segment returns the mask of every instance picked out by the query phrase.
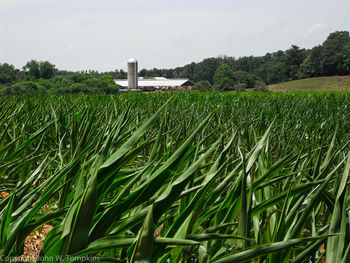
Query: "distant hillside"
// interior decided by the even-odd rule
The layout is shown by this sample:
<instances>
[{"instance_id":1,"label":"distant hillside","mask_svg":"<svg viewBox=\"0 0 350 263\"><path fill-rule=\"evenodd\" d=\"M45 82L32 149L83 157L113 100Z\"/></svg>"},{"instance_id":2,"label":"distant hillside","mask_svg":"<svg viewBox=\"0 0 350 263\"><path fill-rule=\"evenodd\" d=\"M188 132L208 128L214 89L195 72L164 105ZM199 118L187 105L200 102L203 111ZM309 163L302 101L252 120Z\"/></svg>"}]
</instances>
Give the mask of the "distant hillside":
<instances>
[{"instance_id":1,"label":"distant hillside","mask_svg":"<svg viewBox=\"0 0 350 263\"><path fill-rule=\"evenodd\" d=\"M216 71L221 65L226 64L235 72L243 71L247 73L255 75L268 85L304 78L344 75L350 75L350 35L348 31L337 31L330 34L322 44L309 49L300 48L294 44L289 49L284 51L280 50L272 53L268 53L263 56L253 56L236 58L224 56L215 58L209 58L197 63L193 62L182 67L178 67L174 69L142 69L139 74L141 77L157 77L155 76L170 78L188 78L195 82L205 80L214 85L214 76Z\"/></svg>"},{"instance_id":2,"label":"distant hillside","mask_svg":"<svg viewBox=\"0 0 350 263\"><path fill-rule=\"evenodd\" d=\"M335 76L333 77L320 77L304 79L300 80L296 80L268 86L268 89L271 91L281 92L286 91L342 91L350 91L350 76Z\"/></svg>"}]
</instances>

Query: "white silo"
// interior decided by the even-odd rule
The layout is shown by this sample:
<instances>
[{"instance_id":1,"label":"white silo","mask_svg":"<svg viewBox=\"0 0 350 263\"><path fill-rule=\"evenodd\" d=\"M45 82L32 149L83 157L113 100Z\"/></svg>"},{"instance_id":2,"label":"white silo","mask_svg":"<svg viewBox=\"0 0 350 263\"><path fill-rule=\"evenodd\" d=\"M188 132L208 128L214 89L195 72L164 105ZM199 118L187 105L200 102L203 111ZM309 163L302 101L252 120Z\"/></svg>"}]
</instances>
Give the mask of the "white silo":
<instances>
[{"instance_id":1,"label":"white silo","mask_svg":"<svg viewBox=\"0 0 350 263\"><path fill-rule=\"evenodd\" d=\"M137 89L138 87L138 67L137 60L133 58L130 58L128 61L128 88L131 89Z\"/></svg>"}]
</instances>

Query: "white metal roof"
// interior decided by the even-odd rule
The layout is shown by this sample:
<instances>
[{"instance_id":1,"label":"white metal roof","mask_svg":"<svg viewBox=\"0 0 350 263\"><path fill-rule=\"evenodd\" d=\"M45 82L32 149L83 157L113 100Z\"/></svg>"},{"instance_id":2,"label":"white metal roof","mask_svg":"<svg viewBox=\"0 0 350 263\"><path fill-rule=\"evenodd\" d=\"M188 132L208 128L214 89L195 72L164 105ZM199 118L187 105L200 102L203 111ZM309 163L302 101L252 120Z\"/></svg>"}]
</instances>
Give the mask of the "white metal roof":
<instances>
[{"instance_id":1,"label":"white metal roof","mask_svg":"<svg viewBox=\"0 0 350 263\"><path fill-rule=\"evenodd\" d=\"M187 79L166 79L164 78L160 79L156 78L158 79L139 79L138 82L138 86L141 87L177 87L181 86L187 82L189 80ZM122 87L128 87L128 80L126 79L116 79L115 82L118 85Z\"/></svg>"},{"instance_id":2,"label":"white metal roof","mask_svg":"<svg viewBox=\"0 0 350 263\"><path fill-rule=\"evenodd\" d=\"M130 58L128 61L128 63L137 63L137 60L134 58Z\"/></svg>"}]
</instances>

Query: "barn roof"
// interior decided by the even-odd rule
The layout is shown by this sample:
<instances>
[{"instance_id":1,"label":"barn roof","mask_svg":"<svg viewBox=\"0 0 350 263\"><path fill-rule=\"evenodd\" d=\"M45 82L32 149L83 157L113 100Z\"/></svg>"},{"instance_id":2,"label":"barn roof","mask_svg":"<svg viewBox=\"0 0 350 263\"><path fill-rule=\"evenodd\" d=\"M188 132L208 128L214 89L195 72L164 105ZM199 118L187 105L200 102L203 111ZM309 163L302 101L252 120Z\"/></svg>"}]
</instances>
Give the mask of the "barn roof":
<instances>
[{"instance_id":1,"label":"barn roof","mask_svg":"<svg viewBox=\"0 0 350 263\"><path fill-rule=\"evenodd\" d=\"M153 79L139 79L138 82L138 87L177 87L181 86L185 84L190 80L188 79L173 79L159 78L155 78ZM128 87L128 80L126 79L117 79L116 78L115 83L121 87Z\"/></svg>"}]
</instances>

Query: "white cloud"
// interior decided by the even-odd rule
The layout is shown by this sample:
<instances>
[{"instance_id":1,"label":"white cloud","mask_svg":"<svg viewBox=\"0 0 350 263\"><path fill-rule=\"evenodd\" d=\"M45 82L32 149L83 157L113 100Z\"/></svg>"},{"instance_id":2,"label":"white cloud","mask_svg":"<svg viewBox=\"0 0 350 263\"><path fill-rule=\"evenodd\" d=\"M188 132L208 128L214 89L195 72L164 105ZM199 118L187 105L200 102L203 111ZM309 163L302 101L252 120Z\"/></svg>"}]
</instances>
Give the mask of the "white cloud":
<instances>
[{"instance_id":1,"label":"white cloud","mask_svg":"<svg viewBox=\"0 0 350 263\"><path fill-rule=\"evenodd\" d=\"M303 37L306 38L313 36L313 35L321 33L327 30L328 28L327 24L323 23L324 22L320 22L313 25L305 32L304 31Z\"/></svg>"},{"instance_id":2,"label":"white cloud","mask_svg":"<svg viewBox=\"0 0 350 263\"><path fill-rule=\"evenodd\" d=\"M200 61L205 58L225 54L229 56L259 55L289 48L293 44L303 47L310 48L323 42L329 33L336 30L350 30L349 14L350 0L308 0L284 1L272 0L221 0L217 1L205 0L72 0L0 0L0 60L13 64L17 67L21 67L30 59L48 60L60 69L81 70L85 69L112 70L116 68L126 67L126 62L129 57L138 57L140 68L166 68L180 66L193 61Z\"/></svg>"}]
</instances>

